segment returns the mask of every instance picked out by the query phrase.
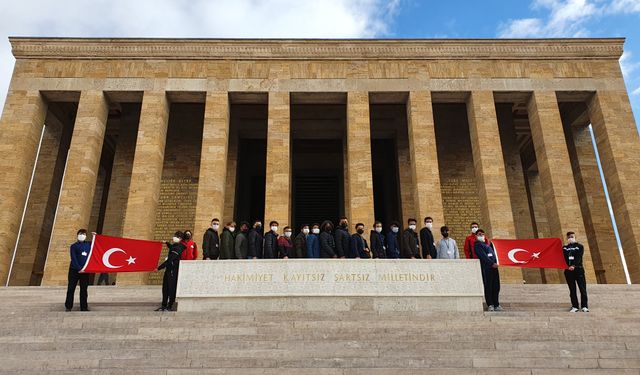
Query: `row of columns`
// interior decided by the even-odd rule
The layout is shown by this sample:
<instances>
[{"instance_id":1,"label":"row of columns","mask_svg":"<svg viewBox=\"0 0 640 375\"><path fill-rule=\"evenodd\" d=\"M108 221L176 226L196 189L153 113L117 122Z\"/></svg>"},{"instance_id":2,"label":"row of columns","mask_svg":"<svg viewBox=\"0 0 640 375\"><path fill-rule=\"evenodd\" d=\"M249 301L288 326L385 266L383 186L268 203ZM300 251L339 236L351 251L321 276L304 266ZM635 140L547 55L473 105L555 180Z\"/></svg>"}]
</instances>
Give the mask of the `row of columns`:
<instances>
[{"instance_id":1,"label":"row of columns","mask_svg":"<svg viewBox=\"0 0 640 375\"><path fill-rule=\"evenodd\" d=\"M68 247L77 229L88 226L108 114L109 102L102 91L83 91L81 94L43 279L43 285L65 284L68 265ZM601 152L602 161L632 280L640 283L640 196L636 193L640 177L636 170L640 162L640 144L626 93L597 92L587 105ZM0 278L6 279L28 188L28 177L35 161L37 144L46 114L46 103L38 92L22 92L10 91L0 125L0 153L12 156L0 159L6 178L0 189ZM550 234L563 239L566 231L574 231L584 240L586 234L555 91L534 91L528 103L528 112ZM493 91L472 91L468 97L467 110L482 225L492 238L515 238L517 234L503 155ZM162 173L170 104L164 91L146 91L143 98L122 233L125 237L148 239L153 238ZM206 99L195 223L196 237L214 216L221 218L229 212L228 169L230 120L228 92L207 92ZM427 91L409 92L407 107L409 159L412 173L410 192L402 195L413 197L413 204L406 205L407 215L419 219L427 215L432 216L437 224L444 221L431 93ZM369 107L369 92L349 92L347 96L346 191L346 210L351 221L371 226L374 220ZM265 221L276 220L283 226L291 223L290 213L291 191L290 96L288 92L269 92L268 110ZM120 274L117 281L122 284L146 284L148 274ZM593 282L595 278L587 241L585 245L585 266L588 279ZM502 275L507 281L521 282L523 273L518 269L506 269Z\"/></svg>"}]
</instances>

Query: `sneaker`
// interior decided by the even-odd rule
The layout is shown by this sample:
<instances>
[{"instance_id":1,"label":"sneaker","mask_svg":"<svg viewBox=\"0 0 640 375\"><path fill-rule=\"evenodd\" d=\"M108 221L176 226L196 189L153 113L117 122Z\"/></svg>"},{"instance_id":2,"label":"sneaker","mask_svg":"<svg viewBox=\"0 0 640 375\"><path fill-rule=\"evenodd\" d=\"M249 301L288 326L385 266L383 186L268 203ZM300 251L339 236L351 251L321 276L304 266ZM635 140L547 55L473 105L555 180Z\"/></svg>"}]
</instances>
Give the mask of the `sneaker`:
<instances>
[{"instance_id":1,"label":"sneaker","mask_svg":"<svg viewBox=\"0 0 640 375\"><path fill-rule=\"evenodd\" d=\"M586 312L585 313L589 312L589 309L587 307L583 307L582 310L582 312Z\"/></svg>"},{"instance_id":2,"label":"sneaker","mask_svg":"<svg viewBox=\"0 0 640 375\"><path fill-rule=\"evenodd\" d=\"M570 311L568 312L573 313L575 313L579 311L579 309L575 307L572 307Z\"/></svg>"},{"instance_id":3,"label":"sneaker","mask_svg":"<svg viewBox=\"0 0 640 375\"><path fill-rule=\"evenodd\" d=\"M166 308L162 306L158 308L153 311L166 311Z\"/></svg>"},{"instance_id":4,"label":"sneaker","mask_svg":"<svg viewBox=\"0 0 640 375\"><path fill-rule=\"evenodd\" d=\"M497 305L499 306L495 307L495 311L502 311L504 310L501 305Z\"/></svg>"},{"instance_id":5,"label":"sneaker","mask_svg":"<svg viewBox=\"0 0 640 375\"><path fill-rule=\"evenodd\" d=\"M488 311L491 312L495 311L495 309L493 305L489 305L488 307Z\"/></svg>"}]
</instances>

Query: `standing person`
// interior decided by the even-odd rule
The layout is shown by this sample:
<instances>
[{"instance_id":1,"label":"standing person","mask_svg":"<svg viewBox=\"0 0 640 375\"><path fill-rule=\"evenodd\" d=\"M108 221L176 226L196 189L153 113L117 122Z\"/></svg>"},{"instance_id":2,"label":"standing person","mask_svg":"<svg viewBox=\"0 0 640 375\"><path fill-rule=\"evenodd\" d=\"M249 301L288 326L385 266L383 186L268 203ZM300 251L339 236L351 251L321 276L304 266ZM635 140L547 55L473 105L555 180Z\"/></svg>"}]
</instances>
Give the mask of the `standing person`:
<instances>
[{"instance_id":1,"label":"standing person","mask_svg":"<svg viewBox=\"0 0 640 375\"><path fill-rule=\"evenodd\" d=\"M219 219L215 218L212 221L210 226L205 232L203 236L203 256L205 260L217 260L220 255L220 250L219 248L220 240L218 232L220 223Z\"/></svg>"},{"instance_id":2,"label":"standing person","mask_svg":"<svg viewBox=\"0 0 640 375\"><path fill-rule=\"evenodd\" d=\"M401 254L403 258L414 259L420 258L420 248L418 240L418 236L415 231L417 226L417 221L411 217L408 221L408 227L403 233L401 245L402 247Z\"/></svg>"},{"instance_id":3,"label":"standing person","mask_svg":"<svg viewBox=\"0 0 640 375\"><path fill-rule=\"evenodd\" d=\"M336 249L336 245L334 236L332 233L333 228L333 224L328 219L322 223L321 227L322 231L319 236L320 254L320 258L337 258Z\"/></svg>"},{"instance_id":4,"label":"standing person","mask_svg":"<svg viewBox=\"0 0 640 375\"><path fill-rule=\"evenodd\" d=\"M304 258L307 253L307 247L306 243L310 232L309 225L307 224L303 224L300 233L295 237L294 246L294 254L293 254L295 258Z\"/></svg>"},{"instance_id":5,"label":"standing person","mask_svg":"<svg viewBox=\"0 0 640 375\"><path fill-rule=\"evenodd\" d=\"M312 226L311 233L307 237L306 242L306 246L307 258L320 258L320 244L319 240L320 228L319 224L315 223Z\"/></svg>"},{"instance_id":6,"label":"standing person","mask_svg":"<svg viewBox=\"0 0 640 375\"><path fill-rule=\"evenodd\" d=\"M249 231L248 236L249 245L248 252L248 259L257 259L263 257L263 244L264 238L262 228L262 222L259 220L255 220L252 229Z\"/></svg>"},{"instance_id":7,"label":"standing person","mask_svg":"<svg viewBox=\"0 0 640 375\"><path fill-rule=\"evenodd\" d=\"M476 233L478 231L479 227L478 223L472 222L470 225L470 234L466 237L463 249L464 249L465 259L477 259L477 256L475 254L475 243L477 238ZM488 244L488 239L485 238L485 243Z\"/></svg>"},{"instance_id":8,"label":"standing person","mask_svg":"<svg viewBox=\"0 0 640 375\"><path fill-rule=\"evenodd\" d=\"M272 259L276 258L277 254L277 241L279 236L277 232L278 230L278 225L279 225L277 221L270 221L270 231L264 235L264 253L263 258L268 259Z\"/></svg>"},{"instance_id":9,"label":"standing person","mask_svg":"<svg viewBox=\"0 0 640 375\"><path fill-rule=\"evenodd\" d=\"M162 301L161 306L154 311L168 311L172 310L176 295L179 265L182 254L186 248L184 241L184 233L178 230L174 235L171 242L165 242L169 250L167 258L162 264L158 266L157 271L164 269L162 292Z\"/></svg>"},{"instance_id":10,"label":"standing person","mask_svg":"<svg viewBox=\"0 0 640 375\"><path fill-rule=\"evenodd\" d=\"M350 235L348 229L348 221L346 217L342 217L339 222L339 226L335 230L334 238L335 237L336 254L338 258L345 258L350 248Z\"/></svg>"},{"instance_id":11,"label":"standing person","mask_svg":"<svg viewBox=\"0 0 640 375\"><path fill-rule=\"evenodd\" d=\"M488 311L502 311L503 309L499 303L500 282L500 278L498 269L497 258L494 250L490 243L488 245L485 240L485 232L481 229L477 229L476 234L477 238L474 246L474 251L480 261L484 287L485 300L488 307Z\"/></svg>"},{"instance_id":12,"label":"standing person","mask_svg":"<svg viewBox=\"0 0 640 375\"><path fill-rule=\"evenodd\" d=\"M77 285L80 284L80 303L81 311L89 311L88 306L88 287L91 275L87 273L79 273L87 262L89 253L91 249L91 241L87 241L87 230L80 228L77 232L77 241L70 246L70 262L68 274L68 283L65 304L66 311L71 311L73 307L75 290Z\"/></svg>"},{"instance_id":13,"label":"standing person","mask_svg":"<svg viewBox=\"0 0 640 375\"><path fill-rule=\"evenodd\" d=\"M292 230L289 226L285 226L283 231L285 236L280 236L277 240L278 258L283 259L288 259L293 252L293 243L291 238L292 236Z\"/></svg>"},{"instance_id":14,"label":"standing person","mask_svg":"<svg viewBox=\"0 0 640 375\"><path fill-rule=\"evenodd\" d=\"M370 238L371 250L373 258L386 258L386 243L384 234L382 232L382 223L379 221L375 221L373 228L370 234Z\"/></svg>"},{"instance_id":15,"label":"standing person","mask_svg":"<svg viewBox=\"0 0 640 375\"><path fill-rule=\"evenodd\" d=\"M223 260L231 259L235 259L235 236L236 222L232 221L227 223L227 224L223 230L221 237L220 250L220 259Z\"/></svg>"},{"instance_id":16,"label":"standing person","mask_svg":"<svg viewBox=\"0 0 640 375\"><path fill-rule=\"evenodd\" d=\"M424 227L420 231L420 240L422 248L422 259L433 259L437 258L437 252L435 246L435 242L434 237L432 232L433 220L432 218L427 216L424 220Z\"/></svg>"},{"instance_id":17,"label":"standing person","mask_svg":"<svg viewBox=\"0 0 640 375\"><path fill-rule=\"evenodd\" d=\"M240 232L236 235L234 247L235 247L235 259L247 259L248 255L249 247L248 235L249 225L247 222L241 222L240 227Z\"/></svg>"},{"instance_id":18,"label":"standing person","mask_svg":"<svg viewBox=\"0 0 640 375\"><path fill-rule=\"evenodd\" d=\"M584 248L582 244L578 243L574 232L571 231L566 233L567 239L567 244L563 246L563 250L565 261L568 267L564 272L565 277L570 291L570 296L572 307L570 312L574 313L579 311L581 306L582 312L589 312L588 305L588 298L587 293L585 272L583 266L583 262ZM576 284L580 291L581 298L580 305L578 303Z\"/></svg>"},{"instance_id":19,"label":"standing person","mask_svg":"<svg viewBox=\"0 0 640 375\"><path fill-rule=\"evenodd\" d=\"M100 273L98 279L96 283L98 285L109 285L109 274L107 273Z\"/></svg>"},{"instance_id":20,"label":"standing person","mask_svg":"<svg viewBox=\"0 0 640 375\"><path fill-rule=\"evenodd\" d=\"M436 245L437 255L437 259L459 259L459 252L456 241L449 236L449 228L446 226L442 226L440 229L443 238L439 240Z\"/></svg>"},{"instance_id":21,"label":"standing person","mask_svg":"<svg viewBox=\"0 0 640 375\"><path fill-rule=\"evenodd\" d=\"M356 223L355 228L356 233L351 236L349 250L346 255L347 258L353 258L357 259L366 258L370 258L370 249L369 249L366 241L363 236L364 232L364 223Z\"/></svg>"},{"instance_id":22,"label":"standing person","mask_svg":"<svg viewBox=\"0 0 640 375\"><path fill-rule=\"evenodd\" d=\"M190 230L186 230L182 233L184 233L184 243L186 247L181 256L181 260L196 260L198 257L198 250L197 245L192 239L192 233Z\"/></svg>"},{"instance_id":23,"label":"standing person","mask_svg":"<svg viewBox=\"0 0 640 375\"><path fill-rule=\"evenodd\" d=\"M387 258L396 259L400 258L400 254L401 250L400 243L398 236L400 226L399 223L395 221L391 223L389 232L387 233L386 240L387 247L386 252Z\"/></svg>"}]
</instances>

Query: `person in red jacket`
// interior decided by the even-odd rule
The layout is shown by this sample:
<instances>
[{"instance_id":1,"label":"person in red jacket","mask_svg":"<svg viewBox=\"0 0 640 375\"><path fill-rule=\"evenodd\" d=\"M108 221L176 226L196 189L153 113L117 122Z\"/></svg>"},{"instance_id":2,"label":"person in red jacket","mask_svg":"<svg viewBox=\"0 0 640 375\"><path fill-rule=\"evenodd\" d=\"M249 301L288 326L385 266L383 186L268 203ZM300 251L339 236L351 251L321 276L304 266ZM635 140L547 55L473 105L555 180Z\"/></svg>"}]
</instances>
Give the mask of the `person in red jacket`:
<instances>
[{"instance_id":1,"label":"person in red jacket","mask_svg":"<svg viewBox=\"0 0 640 375\"><path fill-rule=\"evenodd\" d=\"M476 259L478 258L475 253L474 249L476 240L476 233L479 227L478 223L472 222L470 226L471 228L471 233L465 240L464 246L464 250L465 258L470 259ZM485 236L485 244L489 244L488 240Z\"/></svg>"},{"instance_id":2,"label":"person in red jacket","mask_svg":"<svg viewBox=\"0 0 640 375\"><path fill-rule=\"evenodd\" d=\"M197 244L193 241L192 237L192 233L189 229L184 232L184 238L182 242L186 246L185 250L181 253L181 260L198 260L198 251Z\"/></svg>"},{"instance_id":3,"label":"person in red jacket","mask_svg":"<svg viewBox=\"0 0 640 375\"><path fill-rule=\"evenodd\" d=\"M288 225L284 229L284 236L278 237L277 242L277 246L278 258L284 259L288 259L294 252L293 247L293 243L291 239L292 233L292 229Z\"/></svg>"}]
</instances>

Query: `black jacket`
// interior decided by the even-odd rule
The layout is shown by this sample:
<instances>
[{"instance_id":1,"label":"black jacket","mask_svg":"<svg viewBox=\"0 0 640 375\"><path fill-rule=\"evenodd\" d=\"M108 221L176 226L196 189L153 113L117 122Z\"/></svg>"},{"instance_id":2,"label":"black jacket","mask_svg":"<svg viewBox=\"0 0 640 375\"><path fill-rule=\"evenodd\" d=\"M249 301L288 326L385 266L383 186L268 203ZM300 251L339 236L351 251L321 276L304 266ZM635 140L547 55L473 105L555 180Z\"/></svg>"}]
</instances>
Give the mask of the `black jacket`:
<instances>
[{"instance_id":1,"label":"black jacket","mask_svg":"<svg viewBox=\"0 0 640 375\"><path fill-rule=\"evenodd\" d=\"M186 249L185 245L181 243L177 243L173 244L167 242L165 243L169 250L167 258L163 263L158 266L158 271L165 268L169 269L174 270L178 268L181 257L182 252Z\"/></svg>"},{"instance_id":2,"label":"black jacket","mask_svg":"<svg viewBox=\"0 0 640 375\"><path fill-rule=\"evenodd\" d=\"M248 240L249 244L248 249L248 257L252 257L263 258L263 240L264 240L262 232L252 228L248 234Z\"/></svg>"},{"instance_id":3,"label":"black jacket","mask_svg":"<svg viewBox=\"0 0 640 375\"><path fill-rule=\"evenodd\" d=\"M272 231L270 231L265 234L264 239L264 249L263 258L268 259L272 259L276 258L277 252L277 241L278 235Z\"/></svg>"},{"instance_id":4,"label":"black jacket","mask_svg":"<svg viewBox=\"0 0 640 375\"><path fill-rule=\"evenodd\" d=\"M386 249L385 238L384 234L376 232L375 230L372 230L370 234L370 240L371 248L370 248L373 258L386 258Z\"/></svg>"},{"instance_id":5,"label":"black jacket","mask_svg":"<svg viewBox=\"0 0 640 375\"><path fill-rule=\"evenodd\" d=\"M387 258L399 258L401 255L401 250L398 238L398 233L394 233L393 231L389 231L386 236L387 250L386 252Z\"/></svg>"},{"instance_id":6,"label":"black jacket","mask_svg":"<svg viewBox=\"0 0 640 375\"><path fill-rule=\"evenodd\" d=\"M336 243L334 237L331 233L326 231L322 231L319 235L320 249L320 258L332 258L336 256Z\"/></svg>"},{"instance_id":7,"label":"black jacket","mask_svg":"<svg viewBox=\"0 0 640 375\"><path fill-rule=\"evenodd\" d=\"M219 243L219 237L218 232L212 229L213 228L208 228L205 232L203 236L203 240L202 244L203 250L203 258L218 259L220 254Z\"/></svg>"},{"instance_id":8,"label":"black jacket","mask_svg":"<svg viewBox=\"0 0 640 375\"><path fill-rule=\"evenodd\" d=\"M420 249L418 241L418 236L416 232L410 229L406 229L403 233L401 246L401 258L420 258Z\"/></svg>"},{"instance_id":9,"label":"black jacket","mask_svg":"<svg viewBox=\"0 0 640 375\"><path fill-rule=\"evenodd\" d=\"M584 248L582 244L576 242L572 244L570 243L563 246L563 252L565 260L567 266L573 266L577 268L583 268L583 262Z\"/></svg>"},{"instance_id":10,"label":"black jacket","mask_svg":"<svg viewBox=\"0 0 640 375\"><path fill-rule=\"evenodd\" d=\"M420 231L420 240L422 248L422 258L427 259L427 255L430 255L433 259L437 258L437 251L434 244L434 238L432 233L429 228L424 227Z\"/></svg>"},{"instance_id":11,"label":"black jacket","mask_svg":"<svg viewBox=\"0 0 640 375\"><path fill-rule=\"evenodd\" d=\"M235 247L235 259L247 259L249 244L247 236L249 233L241 231L236 235L234 247Z\"/></svg>"},{"instance_id":12,"label":"black jacket","mask_svg":"<svg viewBox=\"0 0 640 375\"><path fill-rule=\"evenodd\" d=\"M336 254L339 258L344 257L350 252L350 235L347 228L339 227L335 231L335 244Z\"/></svg>"},{"instance_id":13,"label":"black jacket","mask_svg":"<svg viewBox=\"0 0 640 375\"><path fill-rule=\"evenodd\" d=\"M307 251L306 243L307 237L303 232L301 232L295 237L294 242L294 251L292 255L291 253L289 257L302 258L306 257Z\"/></svg>"}]
</instances>

